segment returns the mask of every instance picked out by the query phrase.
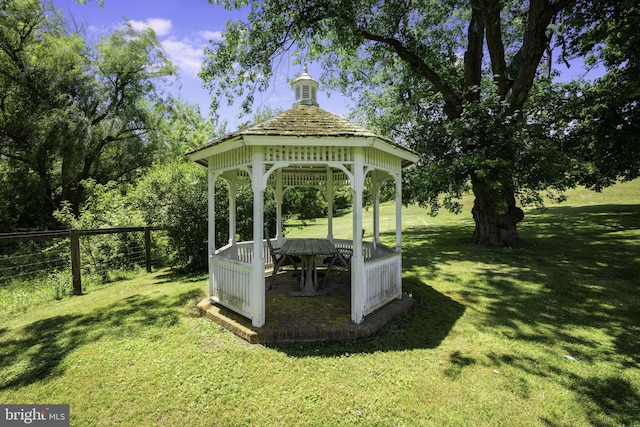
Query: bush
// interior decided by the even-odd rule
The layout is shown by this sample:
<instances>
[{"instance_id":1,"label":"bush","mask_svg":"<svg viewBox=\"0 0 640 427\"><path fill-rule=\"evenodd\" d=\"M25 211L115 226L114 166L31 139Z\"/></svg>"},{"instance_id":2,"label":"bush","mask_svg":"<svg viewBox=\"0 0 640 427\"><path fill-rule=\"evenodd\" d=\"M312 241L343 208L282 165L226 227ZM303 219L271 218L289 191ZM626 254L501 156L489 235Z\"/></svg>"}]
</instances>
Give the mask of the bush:
<instances>
[{"instance_id":1,"label":"bush","mask_svg":"<svg viewBox=\"0 0 640 427\"><path fill-rule=\"evenodd\" d=\"M207 175L206 170L196 165L182 162L176 162L169 164L157 165L138 183L134 197L146 223L166 228L169 250L173 265L192 270L206 269L207 264Z\"/></svg>"},{"instance_id":2,"label":"bush","mask_svg":"<svg viewBox=\"0 0 640 427\"><path fill-rule=\"evenodd\" d=\"M145 218L148 223L166 227L168 235L168 243L173 256L173 264L189 270L203 270L207 268L208 226L208 190L206 169L191 163L177 162L173 164L155 166L140 182L136 190L136 198ZM238 241L253 240L253 195L250 184L238 186L236 201L236 232ZM216 248L228 244L229 234L228 186L221 180L217 180L215 189L216 217L215 232ZM265 226L275 229L275 202L272 192L266 191L264 197Z\"/></svg>"},{"instance_id":3,"label":"bush","mask_svg":"<svg viewBox=\"0 0 640 427\"><path fill-rule=\"evenodd\" d=\"M142 216L129 196L132 187L111 181L106 184L98 184L93 180L86 180L82 182L87 198L78 213L72 211L70 203L65 202L60 210L54 213L55 218L62 224L71 229L89 229L144 226ZM143 261L136 254L144 254L144 242L140 233L119 233L86 237L80 239L82 259L81 264L88 273L99 275L104 283L108 281L108 272L113 269L132 270Z\"/></svg>"}]
</instances>

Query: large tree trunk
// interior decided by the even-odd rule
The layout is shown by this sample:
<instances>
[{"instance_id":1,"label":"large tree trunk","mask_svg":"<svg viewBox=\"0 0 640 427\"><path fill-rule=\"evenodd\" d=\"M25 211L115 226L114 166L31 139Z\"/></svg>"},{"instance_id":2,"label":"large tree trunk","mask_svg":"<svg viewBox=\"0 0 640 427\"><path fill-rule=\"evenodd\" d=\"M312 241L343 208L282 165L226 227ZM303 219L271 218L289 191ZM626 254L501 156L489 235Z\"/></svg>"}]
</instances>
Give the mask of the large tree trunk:
<instances>
[{"instance_id":1,"label":"large tree trunk","mask_svg":"<svg viewBox=\"0 0 640 427\"><path fill-rule=\"evenodd\" d=\"M508 247L512 248L517 246L519 239L517 229L517 225L524 217L523 211L517 207L514 192L512 188L508 186L499 194L495 194L487 191L485 187L476 182L472 182L475 199L472 213L475 223L475 228L471 243L489 247Z\"/></svg>"}]
</instances>

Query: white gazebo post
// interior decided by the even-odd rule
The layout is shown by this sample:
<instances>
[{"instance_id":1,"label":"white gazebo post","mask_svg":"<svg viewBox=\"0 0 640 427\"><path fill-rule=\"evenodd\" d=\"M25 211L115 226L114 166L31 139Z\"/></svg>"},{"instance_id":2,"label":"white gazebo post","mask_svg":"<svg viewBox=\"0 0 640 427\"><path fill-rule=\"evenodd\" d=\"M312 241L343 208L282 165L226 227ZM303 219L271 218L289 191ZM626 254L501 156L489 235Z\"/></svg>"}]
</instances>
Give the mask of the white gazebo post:
<instances>
[{"instance_id":1,"label":"white gazebo post","mask_svg":"<svg viewBox=\"0 0 640 427\"><path fill-rule=\"evenodd\" d=\"M395 194L396 222L395 229L396 233L395 252L401 255L402 243L402 180L401 173L394 174L395 186ZM402 280L402 257L399 257L399 268L397 269L395 281L401 286ZM401 293L397 296L398 300L402 297Z\"/></svg>"},{"instance_id":2,"label":"white gazebo post","mask_svg":"<svg viewBox=\"0 0 640 427\"><path fill-rule=\"evenodd\" d=\"M228 197L229 204L228 208L229 214L229 236L228 243L230 247L232 259L238 259L238 252L236 239L237 229L237 211L236 207L237 193L237 170L232 171L229 171L222 175L223 179L227 182L229 194Z\"/></svg>"},{"instance_id":3,"label":"white gazebo post","mask_svg":"<svg viewBox=\"0 0 640 427\"><path fill-rule=\"evenodd\" d=\"M380 233L380 189L385 180L388 175L382 171L376 170L372 171L371 175L373 210L373 248L374 253L380 240L379 231Z\"/></svg>"},{"instance_id":4,"label":"white gazebo post","mask_svg":"<svg viewBox=\"0 0 640 427\"><path fill-rule=\"evenodd\" d=\"M351 261L351 317L353 322L357 324L362 323L364 317L365 301L365 297L364 266L363 235L362 237L363 223L362 213L363 209L363 196L365 176L364 157L363 149L360 147L354 148L354 161L352 179L351 183L353 195L353 253Z\"/></svg>"},{"instance_id":5,"label":"white gazebo post","mask_svg":"<svg viewBox=\"0 0 640 427\"><path fill-rule=\"evenodd\" d=\"M263 204L267 178L264 176L263 149L259 146L252 146L252 155L251 178L253 193L253 261L251 279L251 303L250 308L252 315L252 326L259 328L265 325L265 283L264 268L265 262L263 238L264 228L264 208Z\"/></svg>"},{"instance_id":6,"label":"white gazebo post","mask_svg":"<svg viewBox=\"0 0 640 427\"><path fill-rule=\"evenodd\" d=\"M215 184L218 174L213 168L211 163L208 166L208 192L207 196L208 208L208 259L209 271L212 271L212 260L216 250L215 239ZM214 295L214 282L215 278L210 274L209 281L210 295Z\"/></svg>"},{"instance_id":7,"label":"white gazebo post","mask_svg":"<svg viewBox=\"0 0 640 427\"><path fill-rule=\"evenodd\" d=\"M327 202L328 221L327 232L327 238L333 241L333 222L334 196L334 192L333 173L330 167L327 166L326 170L327 178L325 184L326 184L325 193L325 198Z\"/></svg>"},{"instance_id":8,"label":"white gazebo post","mask_svg":"<svg viewBox=\"0 0 640 427\"><path fill-rule=\"evenodd\" d=\"M276 225L275 236L278 247L281 247L283 242L283 237L282 232L283 228L282 217L282 205L284 197L284 191L282 181L282 168L275 171L275 182L274 194L276 205ZM270 236L265 236L266 239Z\"/></svg>"}]
</instances>

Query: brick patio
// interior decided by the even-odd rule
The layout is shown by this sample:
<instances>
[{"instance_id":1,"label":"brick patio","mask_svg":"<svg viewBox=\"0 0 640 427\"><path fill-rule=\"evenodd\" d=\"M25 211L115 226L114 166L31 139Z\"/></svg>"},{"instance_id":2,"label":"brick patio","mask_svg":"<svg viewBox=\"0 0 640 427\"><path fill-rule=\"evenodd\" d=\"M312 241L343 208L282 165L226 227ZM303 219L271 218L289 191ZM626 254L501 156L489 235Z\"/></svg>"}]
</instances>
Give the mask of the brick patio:
<instances>
[{"instance_id":1,"label":"brick patio","mask_svg":"<svg viewBox=\"0 0 640 427\"><path fill-rule=\"evenodd\" d=\"M299 282L291 270L278 273L273 289L266 291L266 311L265 326L258 329L252 327L250 320L220 305L210 303L209 297L199 303L198 307L201 312L237 335L251 343L314 341L339 340L364 337L372 335L385 325L392 317L405 311L411 307L413 300L406 295L400 300L395 300L365 317L364 323L356 325L350 319L350 278L347 272L332 271L330 282L325 289L320 289L318 296L292 296L299 288ZM266 278L267 288L272 281L269 272ZM320 284L324 277L319 273Z\"/></svg>"}]
</instances>

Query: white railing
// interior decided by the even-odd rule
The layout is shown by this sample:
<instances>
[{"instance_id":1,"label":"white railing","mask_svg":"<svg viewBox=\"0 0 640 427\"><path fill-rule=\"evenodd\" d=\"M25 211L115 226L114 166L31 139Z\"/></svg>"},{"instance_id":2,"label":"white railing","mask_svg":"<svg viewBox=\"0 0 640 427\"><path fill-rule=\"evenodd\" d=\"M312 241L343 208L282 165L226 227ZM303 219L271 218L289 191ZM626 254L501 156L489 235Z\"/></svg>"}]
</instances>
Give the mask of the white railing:
<instances>
[{"instance_id":1,"label":"white railing","mask_svg":"<svg viewBox=\"0 0 640 427\"><path fill-rule=\"evenodd\" d=\"M231 309L248 318L252 318L251 311L251 273L252 267L250 263L231 259L218 253L210 257L210 295L213 302L221 304Z\"/></svg>"},{"instance_id":2,"label":"white railing","mask_svg":"<svg viewBox=\"0 0 640 427\"><path fill-rule=\"evenodd\" d=\"M215 254L210 257L210 295L213 302L221 304L251 319L251 283L253 255L253 242L241 242L234 245L227 245L217 250ZM375 246L370 242L365 242L363 246L364 264L365 302L364 315L369 314L392 300L400 297L402 292L401 275L401 254L385 246L379 244ZM353 242L349 240L342 240L334 239L335 248L353 249ZM264 245L265 267L273 267L273 261L265 240Z\"/></svg>"},{"instance_id":3,"label":"white railing","mask_svg":"<svg viewBox=\"0 0 640 427\"><path fill-rule=\"evenodd\" d=\"M364 262L364 284L366 282L364 316L372 312L393 300L401 297L402 290L401 277L401 254L392 251L379 245L375 250L377 257Z\"/></svg>"},{"instance_id":4,"label":"white railing","mask_svg":"<svg viewBox=\"0 0 640 427\"><path fill-rule=\"evenodd\" d=\"M240 261L249 264L253 262L253 242L249 241L244 242L238 242L234 245L229 244L220 248L215 252L216 256L220 256L229 259ZM265 242L264 247L265 255L267 255L268 249Z\"/></svg>"},{"instance_id":5,"label":"white railing","mask_svg":"<svg viewBox=\"0 0 640 427\"><path fill-rule=\"evenodd\" d=\"M385 246L379 244L375 248L372 242L363 242L363 254L365 263L377 258L391 254L396 253ZM342 248L352 250L353 248L353 241L349 240L336 239L335 238L333 242L336 248L340 249Z\"/></svg>"}]
</instances>

